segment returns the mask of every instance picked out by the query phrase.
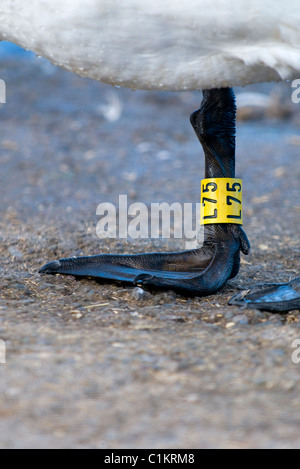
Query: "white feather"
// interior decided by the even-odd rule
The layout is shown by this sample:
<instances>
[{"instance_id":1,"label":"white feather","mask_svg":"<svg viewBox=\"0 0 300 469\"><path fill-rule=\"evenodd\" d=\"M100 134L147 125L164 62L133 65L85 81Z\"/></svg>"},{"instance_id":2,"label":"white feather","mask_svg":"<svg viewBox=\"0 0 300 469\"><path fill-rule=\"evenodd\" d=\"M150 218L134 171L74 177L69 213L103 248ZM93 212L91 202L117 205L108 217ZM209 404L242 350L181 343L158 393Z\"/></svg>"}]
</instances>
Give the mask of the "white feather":
<instances>
[{"instance_id":1,"label":"white feather","mask_svg":"<svg viewBox=\"0 0 300 469\"><path fill-rule=\"evenodd\" d=\"M300 11L299 0L115 0L5 0L0 1L0 39L12 41L50 60L54 63L77 74L117 85L143 89L182 90L195 90L215 87L241 85L251 83L292 79L300 76Z\"/></svg>"}]
</instances>

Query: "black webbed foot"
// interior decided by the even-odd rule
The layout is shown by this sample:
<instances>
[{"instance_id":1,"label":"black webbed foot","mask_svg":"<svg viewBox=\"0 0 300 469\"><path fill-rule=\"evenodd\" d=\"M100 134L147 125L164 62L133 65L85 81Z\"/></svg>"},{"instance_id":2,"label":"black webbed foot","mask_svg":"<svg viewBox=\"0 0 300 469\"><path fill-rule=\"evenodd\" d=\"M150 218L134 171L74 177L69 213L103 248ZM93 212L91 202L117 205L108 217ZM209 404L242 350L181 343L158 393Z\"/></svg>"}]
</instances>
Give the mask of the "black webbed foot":
<instances>
[{"instance_id":1,"label":"black webbed foot","mask_svg":"<svg viewBox=\"0 0 300 469\"><path fill-rule=\"evenodd\" d=\"M206 295L214 293L221 289L229 279L237 275L240 263L240 251L247 255L250 249L249 242L241 227L237 225L225 223L206 225L204 229L204 245L199 249L178 253L158 253L131 255L103 255L60 260L48 264L42 268L40 272L46 274L68 274L80 277L92 277L138 285L150 288L163 289L171 289L187 295ZM191 122L205 152L205 178L235 178L235 99L233 91L229 88L204 91L201 108L193 113L191 117Z\"/></svg>"},{"instance_id":2,"label":"black webbed foot","mask_svg":"<svg viewBox=\"0 0 300 469\"><path fill-rule=\"evenodd\" d=\"M93 277L141 286L152 289L170 289L188 295L206 295L214 293L222 288L229 279L238 275L241 249L244 254L248 254L250 247L247 237L239 226L231 225L219 225L211 228L210 234L215 236L208 236L201 249L177 253L155 253L131 255L104 255L64 259L50 263L43 267L40 272L46 274L67 274L79 277Z\"/></svg>"}]
</instances>

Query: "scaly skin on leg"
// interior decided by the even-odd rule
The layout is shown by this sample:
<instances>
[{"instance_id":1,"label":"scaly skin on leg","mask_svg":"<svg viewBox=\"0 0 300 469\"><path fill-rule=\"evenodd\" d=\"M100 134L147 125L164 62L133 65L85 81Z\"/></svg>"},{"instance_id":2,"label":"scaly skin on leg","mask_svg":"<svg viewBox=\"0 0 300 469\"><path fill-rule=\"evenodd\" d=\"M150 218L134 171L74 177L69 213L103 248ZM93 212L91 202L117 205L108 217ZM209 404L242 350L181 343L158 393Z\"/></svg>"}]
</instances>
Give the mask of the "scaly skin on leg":
<instances>
[{"instance_id":1,"label":"scaly skin on leg","mask_svg":"<svg viewBox=\"0 0 300 469\"><path fill-rule=\"evenodd\" d=\"M239 225L229 224L214 224L204 226L204 245L199 249L177 253L153 253L130 255L115 255L105 254L94 256L66 259L53 262L43 267L40 272L47 274L68 274L80 277L94 277L113 281L117 281L157 289L170 289L186 295L196 295L201 296L215 293L222 288L229 279L237 275L240 263L240 249L245 254L249 254L250 246L246 235ZM200 109L192 114L191 123L202 145L205 155L205 178L231 178L235 177L235 118L236 110L233 90L229 88L211 90L203 92L203 100Z\"/></svg>"}]
</instances>

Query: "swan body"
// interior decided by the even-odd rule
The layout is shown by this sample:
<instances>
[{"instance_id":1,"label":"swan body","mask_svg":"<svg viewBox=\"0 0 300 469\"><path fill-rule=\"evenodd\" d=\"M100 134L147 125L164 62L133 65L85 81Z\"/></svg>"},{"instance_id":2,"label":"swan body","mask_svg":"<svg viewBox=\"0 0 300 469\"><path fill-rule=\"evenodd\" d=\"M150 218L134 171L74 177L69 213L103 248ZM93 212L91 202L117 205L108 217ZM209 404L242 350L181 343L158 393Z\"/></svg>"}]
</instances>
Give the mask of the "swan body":
<instances>
[{"instance_id":1,"label":"swan body","mask_svg":"<svg viewBox=\"0 0 300 469\"><path fill-rule=\"evenodd\" d=\"M180 0L152 0L148 2L140 0L39 0L0 0L0 40L11 41L48 59L55 64L80 75L115 85L140 89L181 90L199 90L269 81L277 81L298 78L300 74L300 15L299 0L191 0L184 2Z\"/></svg>"}]
</instances>

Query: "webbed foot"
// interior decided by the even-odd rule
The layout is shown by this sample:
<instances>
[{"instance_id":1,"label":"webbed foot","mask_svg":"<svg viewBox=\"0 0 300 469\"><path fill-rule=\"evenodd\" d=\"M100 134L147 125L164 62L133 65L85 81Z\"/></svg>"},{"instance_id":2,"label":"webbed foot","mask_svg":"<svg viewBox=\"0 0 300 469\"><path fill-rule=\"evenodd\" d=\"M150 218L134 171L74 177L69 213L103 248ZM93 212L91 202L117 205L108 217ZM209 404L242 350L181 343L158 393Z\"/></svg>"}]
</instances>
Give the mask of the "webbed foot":
<instances>
[{"instance_id":1,"label":"webbed foot","mask_svg":"<svg viewBox=\"0 0 300 469\"><path fill-rule=\"evenodd\" d=\"M241 226L230 223L214 223L204 227L204 245L199 249L178 253L159 253L128 255L104 255L66 259L50 263L43 267L40 272L46 274L68 274L80 277L93 277L159 289L171 289L189 295L206 295L215 293L223 287L228 279L235 277L239 271L240 259L240 251L247 255L251 246ZM205 155L205 178L235 178L235 97L232 89L226 88L204 91L201 108L193 113L191 117L191 123L202 145Z\"/></svg>"},{"instance_id":2,"label":"webbed foot","mask_svg":"<svg viewBox=\"0 0 300 469\"><path fill-rule=\"evenodd\" d=\"M174 253L153 253L130 255L102 255L65 259L50 263L43 267L40 272L44 274L67 274L79 277L92 277L141 286L148 288L173 290L186 295L197 295L201 296L215 293L222 288L229 279L235 277L239 270L241 249L244 254L249 254L250 247L248 239L240 226L236 225L213 225L206 235L206 239L202 247L196 250Z\"/></svg>"}]
</instances>

